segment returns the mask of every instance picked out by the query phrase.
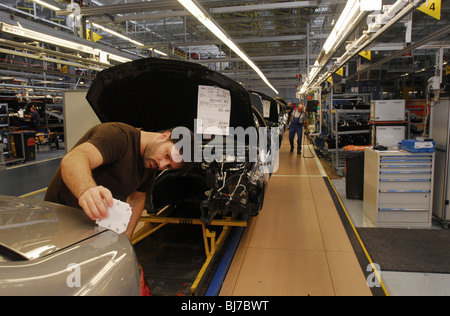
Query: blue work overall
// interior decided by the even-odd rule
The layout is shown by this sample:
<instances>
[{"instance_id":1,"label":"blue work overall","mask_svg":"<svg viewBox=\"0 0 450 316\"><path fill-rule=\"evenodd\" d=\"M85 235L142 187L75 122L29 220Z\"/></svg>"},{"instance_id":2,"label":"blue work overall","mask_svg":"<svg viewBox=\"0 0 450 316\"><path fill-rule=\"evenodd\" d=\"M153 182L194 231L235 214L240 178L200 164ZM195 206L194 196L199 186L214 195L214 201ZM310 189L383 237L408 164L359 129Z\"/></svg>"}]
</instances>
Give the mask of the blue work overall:
<instances>
[{"instance_id":1,"label":"blue work overall","mask_svg":"<svg viewBox=\"0 0 450 316\"><path fill-rule=\"evenodd\" d=\"M290 128L289 139L291 147L291 151L295 150L294 149L294 142L295 136L296 134L298 138L297 141L297 153L300 154L302 149L303 128L306 118L305 112L301 112L299 116L297 118L296 116L297 110L292 113L293 117Z\"/></svg>"}]
</instances>

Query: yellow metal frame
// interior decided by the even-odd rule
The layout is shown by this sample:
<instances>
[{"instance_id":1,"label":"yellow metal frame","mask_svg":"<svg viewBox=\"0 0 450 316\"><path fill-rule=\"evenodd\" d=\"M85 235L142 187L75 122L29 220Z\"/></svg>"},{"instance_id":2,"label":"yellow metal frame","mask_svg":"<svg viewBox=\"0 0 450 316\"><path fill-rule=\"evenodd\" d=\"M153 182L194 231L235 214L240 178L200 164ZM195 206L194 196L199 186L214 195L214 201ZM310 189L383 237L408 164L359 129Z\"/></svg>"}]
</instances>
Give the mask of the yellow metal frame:
<instances>
[{"instance_id":1,"label":"yellow metal frame","mask_svg":"<svg viewBox=\"0 0 450 316\"><path fill-rule=\"evenodd\" d=\"M227 218L219 220L212 220L209 226L221 226L224 228L217 239L217 231L210 231L204 223L200 219L168 217L150 215L148 216L142 216L140 222L144 224L142 228L135 232L132 239L132 244L134 245L154 233L168 224L177 224L200 225L202 228L206 259L200 271L191 287L191 295L196 295L196 291L201 281L208 270L208 268L217 252L221 247L229 232L231 227L247 227L247 221L239 220L235 220L231 218Z\"/></svg>"}]
</instances>

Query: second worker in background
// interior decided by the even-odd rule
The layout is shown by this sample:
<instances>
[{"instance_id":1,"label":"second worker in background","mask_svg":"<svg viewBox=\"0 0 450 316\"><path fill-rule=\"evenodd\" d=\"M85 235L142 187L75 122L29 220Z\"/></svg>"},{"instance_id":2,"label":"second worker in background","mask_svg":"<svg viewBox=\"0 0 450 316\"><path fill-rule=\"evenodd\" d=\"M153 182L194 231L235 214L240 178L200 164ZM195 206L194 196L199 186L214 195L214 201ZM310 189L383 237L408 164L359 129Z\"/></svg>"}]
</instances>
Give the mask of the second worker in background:
<instances>
[{"instance_id":1,"label":"second worker in background","mask_svg":"<svg viewBox=\"0 0 450 316\"><path fill-rule=\"evenodd\" d=\"M307 116L305 112L304 113L304 109L303 105L298 105L297 109L292 113L292 121L290 126L289 139L291 148L290 152L292 153L294 150L294 141L296 134L297 136L297 153L301 155L302 147L303 129L305 125L307 122Z\"/></svg>"}]
</instances>

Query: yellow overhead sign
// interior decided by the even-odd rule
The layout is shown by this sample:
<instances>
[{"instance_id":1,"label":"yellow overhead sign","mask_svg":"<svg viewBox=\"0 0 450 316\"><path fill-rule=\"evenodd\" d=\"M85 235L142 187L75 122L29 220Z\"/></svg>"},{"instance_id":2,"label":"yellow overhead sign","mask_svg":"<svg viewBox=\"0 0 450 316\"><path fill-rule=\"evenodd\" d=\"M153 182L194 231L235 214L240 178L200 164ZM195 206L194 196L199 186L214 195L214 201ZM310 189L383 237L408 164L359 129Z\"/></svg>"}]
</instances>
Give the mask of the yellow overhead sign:
<instances>
[{"instance_id":1,"label":"yellow overhead sign","mask_svg":"<svg viewBox=\"0 0 450 316\"><path fill-rule=\"evenodd\" d=\"M371 60L371 51L362 51L358 54L365 58L369 60Z\"/></svg>"},{"instance_id":2,"label":"yellow overhead sign","mask_svg":"<svg viewBox=\"0 0 450 316\"><path fill-rule=\"evenodd\" d=\"M439 20L441 20L441 0L427 0L427 2L426 2L420 7L417 9Z\"/></svg>"},{"instance_id":3,"label":"yellow overhead sign","mask_svg":"<svg viewBox=\"0 0 450 316\"><path fill-rule=\"evenodd\" d=\"M98 34L94 32L93 33L93 38L94 42L96 42L102 38L103 37ZM89 41L91 41L91 31L90 29L86 29L86 39Z\"/></svg>"}]
</instances>

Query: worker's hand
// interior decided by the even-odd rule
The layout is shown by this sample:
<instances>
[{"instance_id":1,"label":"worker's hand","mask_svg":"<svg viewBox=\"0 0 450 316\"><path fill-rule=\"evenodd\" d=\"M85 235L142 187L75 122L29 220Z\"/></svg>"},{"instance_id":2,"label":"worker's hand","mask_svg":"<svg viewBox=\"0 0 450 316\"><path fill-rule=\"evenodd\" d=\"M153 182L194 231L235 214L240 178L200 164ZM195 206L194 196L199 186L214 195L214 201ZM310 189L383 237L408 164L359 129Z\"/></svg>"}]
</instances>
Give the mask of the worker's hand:
<instances>
[{"instance_id":1,"label":"worker's hand","mask_svg":"<svg viewBox=\"0 0 450 316\"><path fill-rule=\"evenodd\" d=\"M108 207L113 207L113 197L111 192L106 188L102 186L98 186L87 190L80 196L78 200L79 204L83 209L88 216L93 220L101 220L109 216Z\"/></svg>"}]
</instances>

